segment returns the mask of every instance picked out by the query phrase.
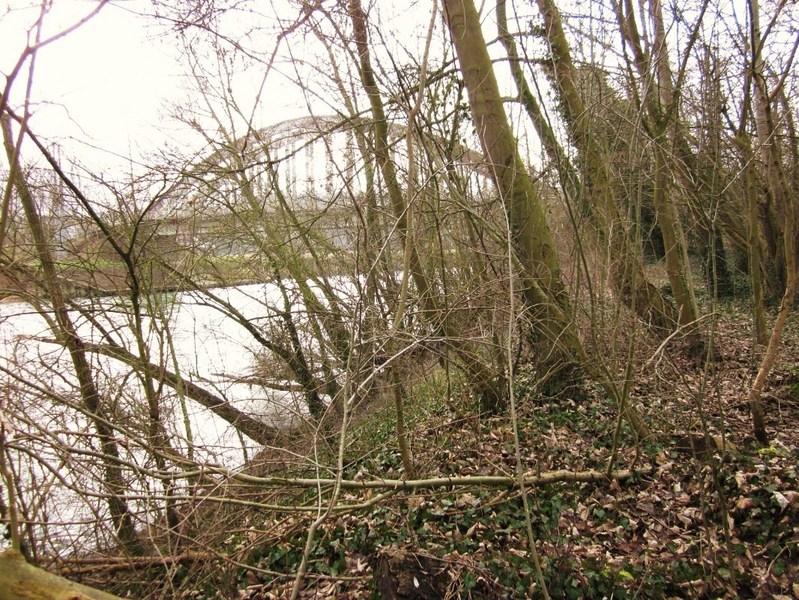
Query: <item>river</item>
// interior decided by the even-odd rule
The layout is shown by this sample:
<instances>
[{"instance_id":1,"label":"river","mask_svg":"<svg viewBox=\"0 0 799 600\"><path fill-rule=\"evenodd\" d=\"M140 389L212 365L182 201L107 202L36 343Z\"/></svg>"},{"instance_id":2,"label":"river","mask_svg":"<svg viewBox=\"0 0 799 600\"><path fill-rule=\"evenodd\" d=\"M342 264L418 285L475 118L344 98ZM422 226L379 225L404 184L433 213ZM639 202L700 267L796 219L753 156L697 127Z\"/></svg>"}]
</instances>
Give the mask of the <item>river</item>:
<instances>
[{"instance_id":1,"label":"river","mask_svg":"<svg viewBox=\"0 0 799 600\"><path fill-rule=\"evenodd\" d=\"M0 349L6 362L2 378L4 392L0 413L11 448L7 453L25 519L38 523L36 532L49 541L43 551L60 552L77 544L99 545L105 537L96 531L97 514L105 513L104 502L92 497L101 482L100 461L88 454L98 449L93 428L80 410L69 353L54 342L45 318L25 302L0 303ZM157 317L143 320L152 362L157 362L228 401L233 407L279 427L304 413L298 399L292 393L269 390L240 381L252 375L261 349L248 331L193 291L154 296ZM179 394L167 389L161 404L173 446L188 455L190 447L195 460L238 468L258 447L206 408L188 399L182 404ZM146 412L143 393L132 368L113 359L92 354L93 371L104 402L115 415L124 459L145 469L152 468L150 455L142 450ZM129 310L121 298L109 297L86 304L96 322L92 324L83 314L71 313L80 336L88 342L101 342L100 326L135 353ZM231 305L252 324L266 332L275 316L269 306L282 301L276 285L255 284L214 290L215 294ZM153 481L131 469L128 478L132 495L152 493ZM143 514L149 512L145 502L133 502Z\"/></svg>"}]
</instances>

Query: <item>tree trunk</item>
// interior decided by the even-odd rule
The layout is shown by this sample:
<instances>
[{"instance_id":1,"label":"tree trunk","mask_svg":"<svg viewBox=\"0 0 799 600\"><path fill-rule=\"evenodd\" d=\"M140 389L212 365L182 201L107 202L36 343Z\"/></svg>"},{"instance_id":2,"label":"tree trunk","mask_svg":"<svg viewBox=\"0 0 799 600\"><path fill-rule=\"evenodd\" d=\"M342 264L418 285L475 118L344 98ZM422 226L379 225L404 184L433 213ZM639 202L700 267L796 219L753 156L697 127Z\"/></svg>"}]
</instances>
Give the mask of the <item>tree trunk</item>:
<instances>
[{"instance_id":1,"label":"tree trunk","mask_svg":"<svg viewBox=\"0 0 799 600\"><path fill-rule=\"evenodd\" d=\"M368 40L366 16L359 0L349 0L348 9L353 28L353 36L359 59L359 73L364 90L369 98L374 136L374 151L378 165L382 174L403 248L407 256L410 273L426 311L435 311L436 302L432 295L429 279L425 272L414 241L408 218L408 209L397 176L396 167L391 158L388 140L388 122L371 63Z\"/></svg>"},{"instance_id":2,"label":"tree trunk","mask_svg":"<svg viewBox=\"0 0 799 600\"><path fill-rule=\"evenodd\" d=\"M563 281L554 242L549 229L543 204L535 189L518 152L517 145L506 116L474 2L461 0L445 0L446 18L455 47L468 96L473 120L496 187L505 204L515 254L518 258L523 296L532 321L534 336L533 343L540 366L546 371L561 372L567 381L578 375L584 364L583 350L570 317L571 310ZM548 377L554 383L563 377Z\"/></svg>"},{"instance_id":3,"label":"tree trunk","mask_svg":"<svg viewBox=\"0 0 799 600\"><path fill-rule=\"evenodd\" d=\"M81 584L75 583L27 563L21 554L10 549L0 554L0 600L121 600L120 597Z\"/></svg>"},{"instance_id":4,"label":"tree trunk","mask_svg":"<svg viewBox=\"0 0 799 600\"><path fill-rule=\"evenodd\" d=\"M587 209L599 237L609 245L611 279L615 292L626 305L633 308L644 319L668 333L678 321L678 315L671 304L654 285L649 282L644 271L642 251L632 238L629 225L624 222L611 188L611 180L606 159L590 132L586 107L578 90L569 46L563 28L559 10L552 0L536 0L544 21L546 37L550 47L556 87L562 102L570 134L583 159L585 185L582 191L587 200Z\"/></svg>"},{"instance_id":5,"label":"tree trunk","mask_svg":"<svg viewBox=\"0 0 799 600\"><path fill-rule=\"evenodd\" d=\"M643 81L642 99L647 112L648 130L654 144L656 189L654 203L659 225L663 235L666 255L666 267L669 281L679 312L678 320L680 325L685 327L697 320L699 313L694 293L687 247L678 211L669 182L672 176L668 168L675 154L666 152L675 136L679 138L679 124L677 120L677 96L669 61L666 29L659 0L649 0L649 15L653 24L652 53L646 53L637 28L631 1L625 0L613 3L622 36L633 51L633 61L639 76ZM703 347L702 340L695 330L692 334L697 350Z\"/></svg>"},{"instance_id":6,"label":"tree trunk","mask_svg":"<svg viewBox=\"0 0 799 600\"><path fill-rule=\"evenodd\" d=\"M79 336L69 314L57 277L56 268L44 227L33 196L19 169L19 146L14 144L10 116L6 113L0 119L5 148L10 167L9 178L13 183L21 201L26 219L32 235L44 278L44 284L51 301L57 329L55 333L69 353L79 387L81 399L98 434L103 455L104 483L108 496L107 502L115 530L124 548L133 555L142 554L143 547L136 533L132 515L124 495L127 488L119 462L120 454L98 390L96 386L83 341Z\"/></svg>"},{"instance_id":7,"label":"tree trunk","mask_svg":"<svg viewBox=\"0 0 799 600\"><path fill-rule=\"evenodd\" d=\"M760 216L758 198L759 192L750 140L743 126L734 141L742 155L742 173L747 202L748 238L747 251L750 291L753 315L755 336L755 343L765 345L768 339L764 305L763 256L762 247L760 239Z\"/></svg>"},{"instance_id":8,"label":"tree trunk","mask_svg":"<svg viewBox=\"0 0 799 600\"><path fill-rule=\"evenodd\" d=\"M766 190L765 203L762 216L766 242L764 249L768 254L768 268L765 273L769 295L775 297L784 290L787 280L787 258L784 254L785 244L784 238L785 232L784 212L791 195L785 185L786 179L783 166L780 138L774 119L766 78L766 66L762 55L764 43L764 39L761 32L758 0L749 0L751 23L751 66L753 89L753 110L760 160L764 174L763 182Z\"/></svg>"},{"instance_id":9,"label":"tree trunk","mask_svg":"<svg viewBox=\"0 0 799 600\"><path fill-rule=\"evenodd\" d=\"M668 165L668 158L662 144L666 142L666 135L654 140L655 174L654 204L664 243L666 268L672 292L679 309L679 325L686 327L697 320L698 314L690 274L690 265L687 258L686 244L680 223L678 212L672 198L669 197L669 186L668 181L671 176Z\"/></svg>"},{"instance_id":10,"label":"tree trunk","mask_svg":"<svg viewBox=\"0 0 799 600\"><path fill-rule=\"evenodd\" d=\"M497 0L496 11L499 36L508 56L510 70L522 105L535 128L543 147L550 159L556 166L564 192L573 205L578 206L586 212L590 212L590 207L580 204L589 200L582 194L580 177L575 166L559 142L551 125L532 91L522 68L522 62L513 36L508 29L507 20L506 0ZM561 96L565 96L562 90L559 90Z\"/></svg>"},{"instance_id":11,"label":"tree trunk","mask_svg":"<svg viewBox=\"0 0 799 600\"><path fill-rule=\"evenodd\" d=\"M666 254L666 267L670 283L679 311L679 324L685 328L697 320L699 313L693 289L690 264L687 253L687 247L678 211L669 182L672 176L668 168L670 157L666 154L667 144L670 139L666 127L676 120L677 109L673 78L669 60L665 26L660 0L650 0L650 11L653 22L654 37L652 59L656 75L658 93L650 92L648 106L653 127L655 151L655 170L656 186L654 202L660 227L663 234Z\"/></svg>"},{"instance_id":12,"label":"tree trunk","mask_svg":"<svg viewBox=\"0 0 799 600\"><path fill-rule=\"evenodd\" d=\"M374 154L382 175L401 243L403 254L403 273L409 273L424 312L424 316L434 329L434 333L448 341L448 346L458 358L460 368L467 373L469 380L482 383L490 372L460 338L459 332L446 313L442 316L441 306L432 291L431 279L421 262L414 238L413 224L410 218L412 213L411 194L405 199L397 175L397 169L390 155L388 140L388 123L382 99L372 68L367 33L367 21L359 0L350 0L348 4L349 15L353 25L353 35L359 61L358 68L362 86L369 99L374 139ZM399 325L399 317L403 314L408 282L407 278L399 294L399 301L394 317L394 329ZM502 380L502 374L492 377L488 375L488 380ZM415 185L409 173L408 189ZM397 351L393 341L388 347L389 351ZM479 397L479 384L474 387ZM409 157L412 161L412 152L409 146ZM414 123L408 122L408 128L412 127ZM503 404L500 398L496 404Z\"/></svg>"},{"instance_id":13,"label":"tree trunk","mask_svg":"<svg viewBox=\"0 0 799 600\"><path fill-rule=\"evenodd\" d=\"M753 420L753 431L757 441L766 446L769 440L765 425L761 395L777 354L783 329L795 299L797 286L795 204L794 199L787 192L789 186L782 166L777 133L771 116L769 96L766 85L764 64L761 54L763 41L760 32L758 0L748 0L752 24L751 30L752 72L755 121L761 156L766 172L765 180L773 210L777 213L781 240L781 249L784 262L785 285L780 308L771 333L766 351L748 397L749 405Z\"/></svg>"}]
</instances>

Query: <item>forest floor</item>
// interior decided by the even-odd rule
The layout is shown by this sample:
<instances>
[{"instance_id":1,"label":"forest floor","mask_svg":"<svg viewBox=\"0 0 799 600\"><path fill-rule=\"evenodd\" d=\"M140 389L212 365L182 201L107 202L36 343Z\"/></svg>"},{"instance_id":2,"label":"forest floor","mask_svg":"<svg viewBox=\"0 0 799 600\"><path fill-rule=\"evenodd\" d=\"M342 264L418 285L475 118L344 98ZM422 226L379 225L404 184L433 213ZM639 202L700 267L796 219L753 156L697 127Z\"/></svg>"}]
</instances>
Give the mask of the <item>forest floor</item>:
<instances>
[{"instance_id":1,"label":"forest floor","mask_svg":"<svg viewBox=\"0 0 799 600\"><path fill-rule=\"evenodd\" d=\"M635 382L629 393L658 435L652 440L637 441L617 418L618 410L595 389L584 399L535 397L533 379L522 372L517 378L519 451L523 472L535 475L556 471L606 471L613 455L613 471L637 471L634 476L584 482L567 480L528 486L529 525L550 598L799 598L799 327L792 317L764 397L771 445L761 448L754 442L746 395L757 369L748 317L731 304L715 325L715 361L690 360L675 346L659 350L655 344L635 344ZM518 488L488 484L426 487L403 491L343 489L336 504L362 507L332 514L321 522L310 545L310 559L300 598L503 598L544 597L534 569L523 497ZM289 598L311 524L318 514L260 511L236 514L214 572L195 563L171 581L177 597L239 599ZM464 411L464 404L432 399L428 391L417 388L407 403L416 478L517 476L517 455L512 425L507 415L488 417ZM353 426L344 477L348 480L401 479L403 474L388 405ZM280 501L311 507L319 500L313 490L291 496L283 492Z\"/></svg>"}]
</instances>

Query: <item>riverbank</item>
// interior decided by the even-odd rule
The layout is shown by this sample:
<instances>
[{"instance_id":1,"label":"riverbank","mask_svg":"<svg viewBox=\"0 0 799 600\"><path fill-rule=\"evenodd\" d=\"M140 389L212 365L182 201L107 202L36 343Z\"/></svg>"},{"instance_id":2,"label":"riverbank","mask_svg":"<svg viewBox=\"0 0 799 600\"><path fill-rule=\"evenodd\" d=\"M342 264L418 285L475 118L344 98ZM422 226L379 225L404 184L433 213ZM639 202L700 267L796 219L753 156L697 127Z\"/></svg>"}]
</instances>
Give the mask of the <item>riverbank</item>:
<instances>
[{"instance_id":1,"label":"riverbank","mask_svg":"<svg viewBox=\"0 0 799 600\"><path fill-rule=\"evenodd\" d=\"M534 374L519 366L514 384L518 402L516 422L506 414L481 415L459 384L436 362L417 366L406 390L405 420L412 446L415 474L406 474L396 444L394 403L390 394L351 422L343 447L343 471L337 471L337 436L309 429L307 437L281 449L264 449L242 473L232 473L212 499L199 498L187 508L191 524L184 532L185 552L173 555L174 569L161 562L123 564L113 557L82 566L79 573L114 590L142 598L159 597L168 584L174 598L288 598L305 551L309 563L302 598L370 597L489 598L541 597L541 589L530 548L534 543L550 597L701 598L799 597L799 558L796 541L799 531L799 380L793 360L799 353L799 330L790 326L765 399L771 444L763 449L754 442L747 405L741 399L751 375L751 338L744 306L729 304L716 325L717 359L709 369L671 350L652 363L657 347L642 340L636 348L634 372L638 374L628 400L640 406L659 435L651 440L636 440L619 419L616 407L594 389L583 399L539 397ZM200 559L189 551L195 546L214 551ZM518 483L519 464L526 480L523 492ZM172 574L165 584L164 568Z\"/></svg>"},{"instance_id":2,"label":"riverbank","mask_svg":"<svg viewBox=\"0 0 799 600\"><path fill-rule=\"evenodd\" d=\"M244 258L234 260L216 261L195 270L190 277L179 275L172 268L161 265L153 267L147 271L145 280L139 281L140 291L146 293L175 293L200 289L227 287L264 283L264 278L256 274L251 264ZM65 295L73 299L88 298L104 298L118 296L129 296L131 292L131 280L126 269L121 264L107 264L98 268L69 263L59 265L58 284ZM0 302L24 302L26 298L45 298L45 292L41 285L41 280L36 277L27 277L24 284L4 274L0 274Z\"/></svg>"}]
</instances>

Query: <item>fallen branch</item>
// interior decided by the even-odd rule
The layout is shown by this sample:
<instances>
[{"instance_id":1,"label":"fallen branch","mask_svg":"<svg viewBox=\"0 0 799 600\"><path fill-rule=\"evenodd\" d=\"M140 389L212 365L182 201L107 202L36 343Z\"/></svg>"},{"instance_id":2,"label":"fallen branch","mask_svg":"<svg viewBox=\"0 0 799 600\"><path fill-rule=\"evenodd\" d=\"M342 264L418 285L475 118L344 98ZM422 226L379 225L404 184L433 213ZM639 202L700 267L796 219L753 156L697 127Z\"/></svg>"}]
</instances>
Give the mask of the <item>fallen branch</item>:
<instances>
[{"instance_id":1,"label":"fallen branch","mask_svg":"<svg viewBox=\"0 0 799 600\"><path fill-rule=\"evenodd\" d=\"M411 480L385 479L360 481L354 480L342 480L338 483L335 479L313 478L296 478L260 477L231 472L220 467L208 467L206 471L214 471L236 480L265 487L302 488L313 488L338 485L343 489L354 490L376 489L397 491L457 487L471 487L480 486L518 489L522 481L525 486L535 487L562 482L582 483L587 482L599 482L613 480L620 481L654 472L653 468L630 470L620 470L608 474L602 471L579 471L557 470L526 476L522 479L509 476L477 476L443 477ZM182 473L181 477L186 477L187 473Z\"/></svg>"},{"instance_id":2,"label":"fallen branch","mask_svg":"<svg viewBox=\"0 0 799 600\"><path fill-rule=\"evenodd\" d=\"M98 573L107 573L158 566L165 566L195 562L215 560L219 559L219 554L210 552L189 552L176 556L163 556L157 555L153 556L119 557L78 557L68 558L60 561L59 571L65 575L71 576Z\"/></svg>"}]
</instances>

